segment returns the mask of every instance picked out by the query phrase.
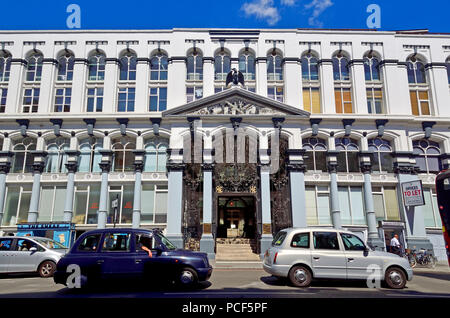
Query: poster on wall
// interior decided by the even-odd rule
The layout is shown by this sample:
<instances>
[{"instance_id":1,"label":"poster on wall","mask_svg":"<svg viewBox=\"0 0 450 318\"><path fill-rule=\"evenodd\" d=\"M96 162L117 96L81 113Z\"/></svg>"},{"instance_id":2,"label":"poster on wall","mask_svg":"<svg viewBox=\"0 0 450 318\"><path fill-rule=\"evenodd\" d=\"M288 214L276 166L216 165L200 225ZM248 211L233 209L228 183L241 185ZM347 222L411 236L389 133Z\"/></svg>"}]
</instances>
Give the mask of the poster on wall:
<instances>
[{"instance_id":1,"label":"poster on wall","mask_svg":"<svg viewBox=\"0 0 450 318\"><path fill-rule=\"evenodd\" d=\"M401 184L402 191L404 203L406 207L416 206L420 206L425 205L424 195L423 192L422 181L420 180L416 180L414 181L406 182Z\"/></svg>"}]
</instances>

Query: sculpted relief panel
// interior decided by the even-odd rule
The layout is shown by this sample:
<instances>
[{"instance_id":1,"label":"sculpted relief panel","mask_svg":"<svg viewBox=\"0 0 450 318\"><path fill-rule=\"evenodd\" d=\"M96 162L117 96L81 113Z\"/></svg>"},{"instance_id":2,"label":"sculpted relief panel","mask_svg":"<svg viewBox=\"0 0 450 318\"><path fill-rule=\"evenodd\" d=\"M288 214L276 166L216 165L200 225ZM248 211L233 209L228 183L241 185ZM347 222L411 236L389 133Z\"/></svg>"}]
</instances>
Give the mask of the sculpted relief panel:
<instances>
[{"instance_id":1,"label":"sculpted relief panel","mask_svg":"<svg viewBox=\"0 0 450 318\"><path fill-rule=\"evenodd\" d=\"M285 114L275 109L267 107L263 107L252 104L240 99L236 99L222 102L217 104L206 106L197 110L192 113L192 115L251 115L255 114L266 115L283 115Z\"/></svg>"}]
</instances>

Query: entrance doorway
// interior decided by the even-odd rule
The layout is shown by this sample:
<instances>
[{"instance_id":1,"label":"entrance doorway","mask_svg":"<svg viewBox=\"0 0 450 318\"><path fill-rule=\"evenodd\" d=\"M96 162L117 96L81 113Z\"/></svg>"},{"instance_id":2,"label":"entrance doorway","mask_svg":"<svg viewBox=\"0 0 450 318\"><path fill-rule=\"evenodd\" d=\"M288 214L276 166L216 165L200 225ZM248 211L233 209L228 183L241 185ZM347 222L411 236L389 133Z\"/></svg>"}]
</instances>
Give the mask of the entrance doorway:
<instances>
[{"instance_id":1,"label":"entrance doorway","mask_svg":"<svg viewBox=\"0 0 450 318\"><path fill-rule=\"evenodd\" d=\"M218 199L218 215L217 238L240 238L255 239L256 227L255 198L252 196L220 196Z\"/></svg>"}]
</instances>

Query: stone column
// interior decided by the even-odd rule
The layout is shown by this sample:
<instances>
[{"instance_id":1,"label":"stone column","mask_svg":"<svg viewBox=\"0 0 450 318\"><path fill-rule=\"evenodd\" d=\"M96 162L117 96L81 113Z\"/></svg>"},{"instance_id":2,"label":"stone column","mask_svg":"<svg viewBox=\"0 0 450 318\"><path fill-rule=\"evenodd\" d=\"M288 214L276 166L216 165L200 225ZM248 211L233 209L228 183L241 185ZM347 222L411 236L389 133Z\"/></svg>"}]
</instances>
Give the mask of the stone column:
<instances>
[{"instance_id":1,"label":"stone column","mask_svg":"<svg viewBox=\"0 0 450 318\"><path fill-rule=\"evenodd\" d=\"M432 100L430 107L435 110L431 112L437 117L443 116L450 116L450 112L449 107L438 107L438 105L450 105L450 98L447 75L447 69L445 63L432 63L425 66L425 67L429 76L430 82L430 90L431 92L430 101Z\"/></svg>"},{"instance_id":2,"label":"stone column","mask_svg":"<svg viewBox=\"0 0 450 318\"><path fill-rule=\"evenodd\" d=\"M13 155L13 152L7 151L1 151L0 154L0 225L1 227L4 211L4 203L6 191L6 182L7 174L9 173L11 165L10 159Z\"/></svg>"},{"instance_id":3,"label":"stone column","mask_svg":"<svg viewBox=\"0 0 450 318\"><path fill-rule=\"evenodd\" d=\"M289 163L287 166L289 173L290 189L290 193L292 216L292 227L300 227L302 228L307 227L306 214L306 194L304 176L304 172L306 171L306 167L303 162L303 155L306 150L301 149L297 150L289 150Z\"/></svg>"},{"instance_id":4,"label":"stone column","mask_svg":"<svg viewBox=\"0 0 450 318\"><path fill-rule=\"evenodd\" d=\"M68 162L65 164L68 171L68 177L66 191L65 203L64 210L64 214L63 218L64 222L72 222L73 212L74 188L75 190L75 174L77 170L78 164L78 158L79 152L75 150L69 150L65 151L68 156Z\"/></svg>"},{"instance_id":5,"label":"stone column","mask_svg":"<svg viewBox=\"0 0 450 318\"><path fill-rule=\"evenodd\" d=\"M135 108L135 113L144 113L149 111L149 86L150 68L149 66L151 61L147 58L137 58L136 75L136 85Z\"/></svg>"},{"instance_id":6,"label":"stone column","mask_svg":"<svg viewBox=\"0 0 450 318\"><path fill-rule=\"evenodd\" d=\"M331 217L332 223L334 228L338 229L342 228L341 222L340 209L338 188L337 177L337 155L340 151L333 150L329 150L327 154L328 154L328 169L330 176L330 203Z\"/></svg>"},{"instance_id":7,"label":"stone column","mask_svg":"<svg viewBox=\"0 0 450 318\"><path fill-rule=\"evenodd\" d=\"M336 114L336 108L334 88L333 75L333 67L331 59L323 59L319 61L320 85L320 89L321 107L322 113L327 114Z\"/></svg>"},{"instance_id":8,"label":"stone column","mask_svg":"<svg viewBox=\"0 0 450 318\"><path fill-rule=\"evenodd\" d=\"M267 97L267 60L266 56L261 58L256 58L256 93L263 96Z\"/></svg>"},{"instance_id":9,"label":"stone column","mask_svg":"<svg viewBox=\"0 0 450 318\"><path fill-rule=\"evenodd\" d=\"M212 57L204 57L203 60L203 97L206 97L214 94L214 58Z\"/></svg>"},{"instance_id":10,"label":"stone column","mask_svg":"<svg viewBox=\"0 0 450 318\"><path fill-rule=\"evenodd\" d=\"M384 240L380 239L378 234L376 216L374 206L373 194L372 193L371 176L372 168L369 156L370 152L361 152L361 170L364 175L364 205L368 228L368 236L367 241L368 245L372 247L376 250L384 250Z\"/></svg>"},{"instance_id":11,"label":"stone column","mask_svg":"<svg viewBox=\"0 0 450 318\"><path fill-rule=\"evenodd\" d=\"M101 183L100 200L98 213L98 217L97 228L101 229L106 228L108 209L108 178L111 167L111 158L112 150L100 150L101 156L102 154L102 159L99 165L102 171L101 178Z\"/></svg>"},{"instance_id":12,"label":"stone column","mask_svg":"<svg viewBox=\"0 0 450 318\"><path fill-rule=\"evenodd\" d=\"M85 99L86 89L86 84L88 65L88 60L81 58L75 58L74 65L72 87L72 93L70 111L76 114L81 113L86 111Z\"/></svg>"},{"instance_id":13,"label":"stone column","mask_svg":"<svg viewBox=\"0 0 450 318\"><path fill-rule=\"evenodd\" d=\"M214 250L215 244L214 238L212 234L212 224L213 202L213 189L212 178L213 164L209 163L202 164L203 172L203 233L200 242L200 251L207 253L210 259L215 259L215 254Z\"/></svg>"},{"instance_id":14,"label":"stone column","mask_svg":"<svg viewBox=\"0 0 450 318\"><path fill-rule=\"evenodd\" d=\"M38 109L38 113L46 113L54 111L53 106L53 98L54 78L56 74L56 69L57 61L54 59L48 59L44 58L43 61L42 71L42 75L40 83L40 91Z\"/></svg>"},{"instance_id":15,"label":"stone column","mask_svg":"<svg viewBox=\"0 0 450 318\"><path fill-rule=\"evenodd\" d=\"M33 181L32 192L30 201L30 205L28 213L28 217L27 221L30 223L34 223L38 221L39 206L40 194L40 183L41 175L44 169L45 165L44 157L46 157L47 153L43 151L33 151L35 156L33 166Z\"/></svg>"},{"instance_id":16,"label":"stone column","mask_svg":"<svg viewBox=\"0 0 450 318\"><path fill-rule=\"evenodd\" d=\"M119 63L118 59L114 58L106 58L105 73L104 91L103 102L103 113L115 113L117 108L116 102L118 74Z\"/></svg>"},{"instance_id":17,"label":"stone column","mask_svg":"<svg viewBox=\"0 0 450 318\"><path fill-rule=\"evenodd\" d=\"M265 252L271 245L273 238L272 232L271 211L271 206L270 183L270 164L261 164L260 169L261 195L261 204L262 226L262 233L260 243L260 257L263 258Z\"/></svg>"},{"instance_id":18,"label":"stone column","mask_svg":"<svg viewBox=\"0 0 450 318\"><path fill-rule=\"evenodd\" d=\"M351 71L351 76L353 96L353 109L354 113L359 114L368 114L367 101L367 94L366 89L364 67L364 60L353 60L348 64L351 68L350 73Z\"/></svg>"},{"instance_id":19,"label":"stone column","mask_svg":"<svg viewBox=\"0 0 450 318\"><path fill-rule=\"evenodd\" d=\"M145 151L143 150L134 150L135 158L135 163L134 161L135 169L135 175L134 198L133 206L132 225L133 228L140 228L141 210L141 205L142 183L142 174L144 166L144 161L143 159Z\"/></svg>"},{"instance_id":20,"label":"stone column","mask_svg":"<svg viewBox=\"0 0 450 318\"><path fill-rule=\"evenodd\" d=\"M19 105L21 104L22 84L25 71L25 67L27 63L24 59L16 59L12 58L11 63L10 76L8 86L8 94L6 102L6 109L4 113L11 114L23 111Z\"/></svg>"},{"instance_id":21,"label":"stone column","mask_svg":"<svg viewBox=\"0 0 450 318\"><path fill-rule=\"evenodd\" d=\"M184 248L183 237L181 231L182 225L183 203L183 176L184 164L171 162L167 165L168 173L168 195L167 232L166 237L179 248Z\"/></svg>"}]
</instances>

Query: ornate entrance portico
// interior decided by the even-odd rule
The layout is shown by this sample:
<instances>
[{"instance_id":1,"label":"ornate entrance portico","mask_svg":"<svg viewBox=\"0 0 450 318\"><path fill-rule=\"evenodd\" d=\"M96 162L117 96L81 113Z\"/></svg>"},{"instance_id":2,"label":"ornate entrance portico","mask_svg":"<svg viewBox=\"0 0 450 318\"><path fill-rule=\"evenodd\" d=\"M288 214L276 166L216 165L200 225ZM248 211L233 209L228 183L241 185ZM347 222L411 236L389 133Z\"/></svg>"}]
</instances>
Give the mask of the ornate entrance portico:
<instances>
[{"instance_id":1,"label":"ornate entrance portico","mask_svg":"<svg viewBox=\"0 0 450 318\"><path fill-rule=\"evenodd\" d=\"M215 239L221 237L249 237L258 239L260 254L271 244L273 231L287 226L306 225L305 200L291 200L290 182L301 183L301 169L286 171L288 162L291 166L304 164L301 150L300 125L308 122L309 113L248 91L236 86L210 96L167 111L163 112L163 121L170 121L173 133L170 142L169 175L169 198L167 236L182 248L189 241L189 247L206 252L213 259L215 255ZM198 167L193 174L193 166ZM179 206L176 202L183 202ZM275 198L272 203L271 196Z\"/></svg>"}]
</instances>

